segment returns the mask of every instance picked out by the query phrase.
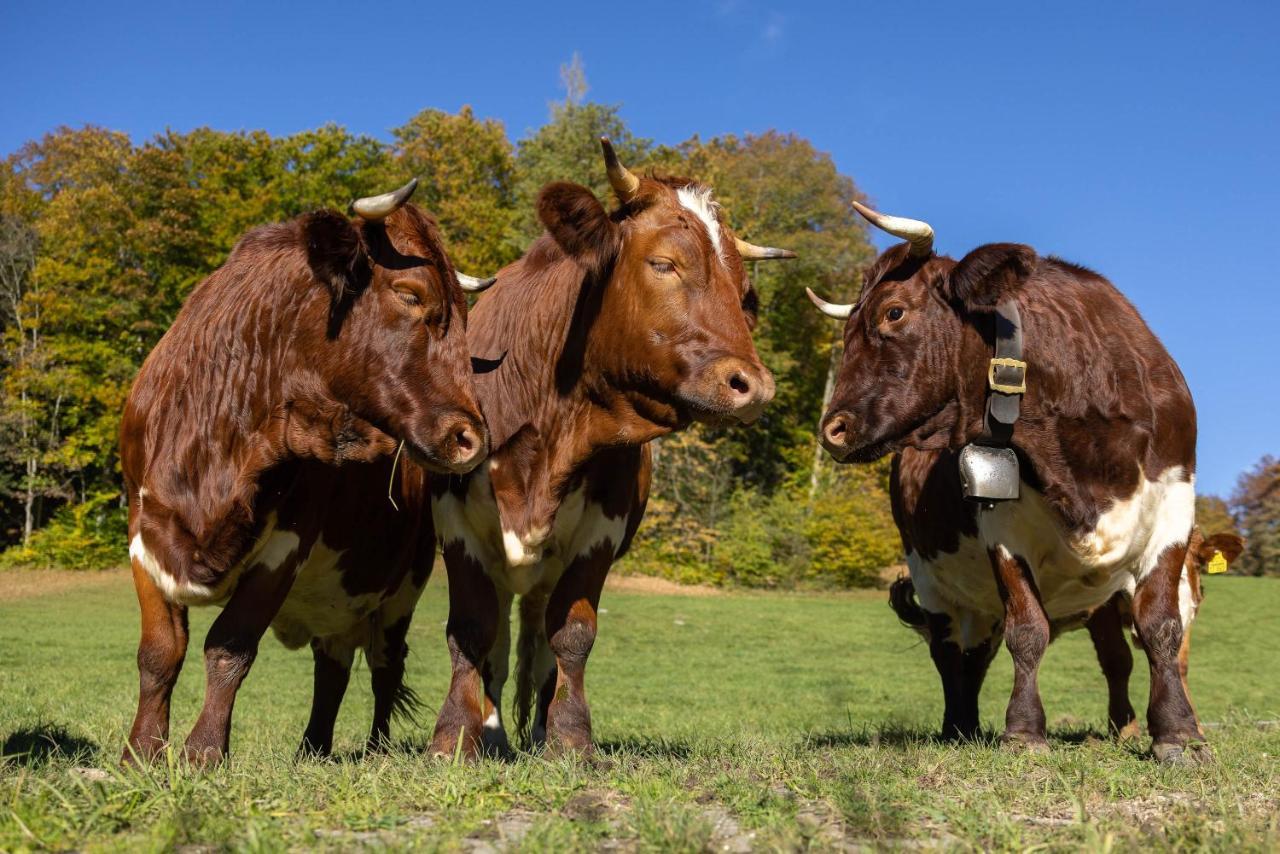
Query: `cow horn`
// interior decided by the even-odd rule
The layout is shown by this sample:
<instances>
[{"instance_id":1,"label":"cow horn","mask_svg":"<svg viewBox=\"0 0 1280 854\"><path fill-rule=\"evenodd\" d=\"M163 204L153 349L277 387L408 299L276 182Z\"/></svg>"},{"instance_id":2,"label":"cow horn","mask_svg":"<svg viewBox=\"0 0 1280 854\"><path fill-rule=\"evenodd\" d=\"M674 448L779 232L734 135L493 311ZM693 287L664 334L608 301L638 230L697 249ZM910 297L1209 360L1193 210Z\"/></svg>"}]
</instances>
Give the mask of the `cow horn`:
<instances>
[{"instance_id":1,"label":"cow horn","mask_svg":"<svg viewBox=\"0 0 1280 854\"><path fill-rule=\"evenodd\" d=\"M622 203L629 201L635 196L641 181L620 162L614 149L608 137L600 137L609 182Z\"/></svg>"},{"instance_id":2,"label":"cow horn","mask_svg":"<svg viewBox=\"0 0 1280 854\"><path fill-rule=\"evenodd\" d=\"M735 243L742 260L759 260L790 259L797 258L796 253L790 250L754 245L735 236Z\"/></svg>"},{"instance_id":3,"label":"cow horn","mask_svg":"<svg viewBox=\"0 0 1280 854\"><path fill-rule=\"evenodd\" d=\"M471 293L476 293L481 292L487 289L496 282L496 276L483 279L464 274L460 272L456 272L456 276L460 286L463 291Z\"/></svg>"},{"instance_id":4,"label":"cow horn","mask_svg":"<svg viewBox=\"0 0 1280 854\"><path fill-rule=\"evenodd\" d=\"M827 302L815 294L811 289L806 287L806 292L809 298L818 309L824 314L830 317L838 319L847 319L853 311L854 305L850 304L836 304Z\"/></svg>"},{"instance_id":5,"label":"cow horn","mask_svg":"<svg viewBox=\"0 0 1280 854\"><path fill-rule=\"evenodd\" d=\"M414 193L419 180L415 177L402 187L394 191L371 197L356 199L351 205L351 210L366 220L382 220L403 206Z\"/></svg>"},{"instance_id":6,"label":"cow horn","mask_svg":"<svg viewBox=\"0 0 1280 854\"><path fill-rule=\"evenodd\" d=\"M861 215L878 228L888 233L906 240L910 245L909 256L914 257L926 257L932 253L934 234L932 227L927 222L906 218L881 214L854 200L852 205Z\"/></svg>"}]
</instances>

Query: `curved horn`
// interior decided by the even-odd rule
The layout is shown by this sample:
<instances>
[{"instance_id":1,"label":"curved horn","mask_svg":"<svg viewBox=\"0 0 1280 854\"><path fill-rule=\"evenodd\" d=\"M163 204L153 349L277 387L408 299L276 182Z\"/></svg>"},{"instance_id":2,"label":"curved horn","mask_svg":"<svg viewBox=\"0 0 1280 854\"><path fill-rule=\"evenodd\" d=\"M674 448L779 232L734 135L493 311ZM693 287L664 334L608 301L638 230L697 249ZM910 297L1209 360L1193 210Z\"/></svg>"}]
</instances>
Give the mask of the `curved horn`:
<instances>
[{"instance_id":1,"label":"curved horn","mask_svg":"<svg viewBox=\"0 0 1280 854\"><path fill-rule=\"evenodd\" d=\"M460 286L463 291L471 293L475 293L484 291L496 282L496 276L483 279L464 274L460 272L456 272L456 276Z\"/></svg>"},{"instance_id":2,"label":"curved horn","mask_svg":"<svg viewBox=\"0 0 1280 854\"><path fill-rule=\"evenodd\" d=\"M934 232L931 226L923 221L881 214L854 200L852 205L860 214L879 229L908 241L910 248L910 257L925 257L932 253Z\"/></svg>"},{"instance_id":3,"label":"curved horn","mask_svg":"<svg viewBox=\"0 0 1280 854\"><path fill-rule=\"evenodd\" d=\"M853 304L838 304L830 303L817 296L811 289L806 287L806 292L809 298L818 309L824 314L830 317L838 319L847 319L851 314L854 308Z\"/></svg>"},{"instance_id":4,"label":"curved horn","mask_svg":"<svg viewBox=\"0 0 1280 854\"><path fill-rule=\"evenodd\" d=\"M351 211L367 220L382 220L403 206L414 193L419 180L415 177L402 187L394 191L371 197L360 198L351 203Z\"/></svg>"},{"instance_id":5,"label":"curved horn","mask_svg":"<svg viewBox=\"0 0 1280 854\"><path fill-rule=\"evenodd\" d=\"M789 250L777 248L754 245L735 236L735 243L742 260L759 260L792 259L797 257L795 252Z\"/></svg>"},{"instance_id":6,"label":"curved horn","mask_svg":"<svg viewBox=\"0 0 1280 854\"><path fill-rule=\"evenodd\" d=\"M609 181L616 194L622 202L627 202L633 198L640 185L640 180L624 166L620 162L608 137L601 136L600 140Z\"/></svg>"}]
</instances>

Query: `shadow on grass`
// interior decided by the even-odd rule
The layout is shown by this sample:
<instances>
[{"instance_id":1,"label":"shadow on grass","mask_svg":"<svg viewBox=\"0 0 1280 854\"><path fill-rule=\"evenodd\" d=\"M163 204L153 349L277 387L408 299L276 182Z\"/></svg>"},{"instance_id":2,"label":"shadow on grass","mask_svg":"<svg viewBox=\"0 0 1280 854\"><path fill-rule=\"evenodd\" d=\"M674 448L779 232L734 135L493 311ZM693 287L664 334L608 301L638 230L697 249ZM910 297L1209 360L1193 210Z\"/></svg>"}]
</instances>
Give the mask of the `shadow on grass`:
<instances>
[{"instance_id":1,"label":"shadow on grass","mask_svg":"<svg viewBox=\"0 0 1280 854\"><path fill-rule=\"evenodd\" d=\"M596 748L599 753L612 757L622 755L653 759L687 759L694 754L693 748L685 742L652 737L641 736L597 743Z\"/></svg>"},{"instance_id":2,"label":"shadow on grass","mask_svg":"<svg viewBox=\"0 0 1280 854\"><path fill-rule=\"evenodd\" d=\"M975 738L960 740L943 738L936 727L889 723L878 726L868 725L854 731L818 733L807 736L804 745L812 747L882 747L899 749L917 746L953 746L968 745L992 748L1000 748L1000 732L983 728ZM1064 726L1048 730L1050 744L1079 745L1115 742L1106 731L1085 725Z\"/></svg>"},{"instance_id":3,"label":"shadow on grass","mask_svg":"<svg viewBox=\"0 0 1280 854\"><path fill-rule=\"evenodd\" d=\"M41 724L18 730L6 737L0 750L0 760L28 766L42 766L55 759L67 759L85 761L97 753L99 747L96 743L71 733L60 724Z\"/></svg>"}]
</instances>

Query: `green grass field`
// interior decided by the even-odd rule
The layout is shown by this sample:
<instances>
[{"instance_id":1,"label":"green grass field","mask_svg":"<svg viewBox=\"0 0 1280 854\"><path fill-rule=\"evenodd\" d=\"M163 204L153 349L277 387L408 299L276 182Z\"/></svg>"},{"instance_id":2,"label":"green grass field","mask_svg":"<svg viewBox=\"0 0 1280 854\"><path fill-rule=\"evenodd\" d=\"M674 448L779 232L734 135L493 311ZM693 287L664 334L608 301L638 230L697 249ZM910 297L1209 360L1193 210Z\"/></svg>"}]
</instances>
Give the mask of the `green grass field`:
<instances>
[{"instance_id":1,"label":"green grass field","mask_svg":"<svg viewBox=\"0 0 1280 854\"><path fill-rule=\"evenodd\" d=\"M134 709L136 608L127 574L0 573L0 738L9 757L0 764L0 849L230 849L335 848L722 850L928 846L1009 849L1145 849L1151 846L1272 850L1280 846L1280 623L1280 582L1213 577L1195 632L1191 689L1216 751L1216 764L1194 769L1163 769L1142 755L1148 744L1127 747L1105 740L1105 689L1084 633L1075 633L1051 647L1041 677L1053 748L1048 755L1020 754L982 743L954 748L931 739L942 713L940 690L926 649L893 619L882 592L835 595L733 594L699 597L607 589L588 681L601 760L593 764L528 756L457 767L423 754L431 723L398 726L399 748L386 755L359 756L370 713L366 671L358 667L339 724L338 761L294 760L293 752L308 714L311 655L286 651L269 637L237 703L231 765L202 774L175 763L138 774L115 768ZM445 691L444 590L434 579L411 630L410 682L433 708ZM203 686L199 648L213 611L193 611L191 654L175 695L175 731L184 736L198 708ZM998 732L1011 682L1007 654L1000 654L983 696L984 723ZM1131 694L1142 715L1147 668L1139 655Z\"/></svg>"}]
</instances>

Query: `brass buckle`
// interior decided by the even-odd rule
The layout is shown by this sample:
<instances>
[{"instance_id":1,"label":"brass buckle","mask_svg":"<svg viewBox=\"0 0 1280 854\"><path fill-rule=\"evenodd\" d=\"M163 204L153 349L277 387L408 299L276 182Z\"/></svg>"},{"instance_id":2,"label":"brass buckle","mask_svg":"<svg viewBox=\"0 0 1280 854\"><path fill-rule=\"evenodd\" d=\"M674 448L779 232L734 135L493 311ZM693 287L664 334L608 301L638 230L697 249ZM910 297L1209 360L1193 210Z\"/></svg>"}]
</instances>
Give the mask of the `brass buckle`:
<instances>
[{"instance_id":1,"label":"brass buckle","mask_svg":"<svg viewBox=\"0 0 1280 854\"><path fill-rule=\"evenodd\" d=\"M990 358L988 376L989 388L993 391L1005 394L1026 394L1026 377L1027 363L1021 360L1003 357ZM996 370L1001 367L1013 368L1021 370L1021 380L1015 385L1003 384L996 381Z\"/></svg>"}]
</instances>

